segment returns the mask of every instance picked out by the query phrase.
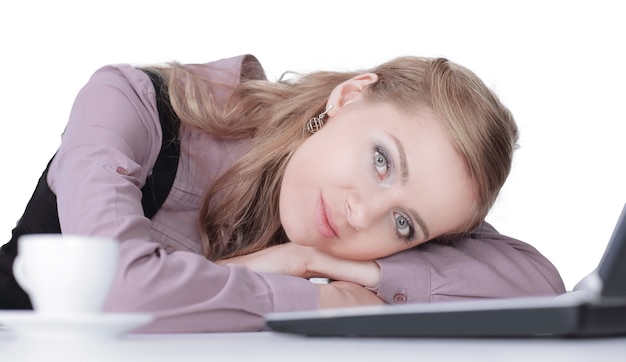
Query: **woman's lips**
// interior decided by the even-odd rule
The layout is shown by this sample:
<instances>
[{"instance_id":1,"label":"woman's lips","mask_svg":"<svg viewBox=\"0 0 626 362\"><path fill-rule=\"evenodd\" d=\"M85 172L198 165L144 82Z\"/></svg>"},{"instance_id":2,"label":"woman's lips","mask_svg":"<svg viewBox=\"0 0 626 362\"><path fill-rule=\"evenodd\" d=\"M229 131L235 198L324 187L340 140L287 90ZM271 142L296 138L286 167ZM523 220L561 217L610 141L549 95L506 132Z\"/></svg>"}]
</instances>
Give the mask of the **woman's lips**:
<instances>
[{"instance_id":1,"label":"woman's lips","mask_svg":"<svg viewBox=\"0 0 626 362\"><path fill-rule=\"evenodd\" d=\"M325 202L321 193L318 201L318 205L315 217L318 230L323 237L331 239L338 237L337 229L332 220L332 212L327 206Z\"/></svg>"}]
</instances>

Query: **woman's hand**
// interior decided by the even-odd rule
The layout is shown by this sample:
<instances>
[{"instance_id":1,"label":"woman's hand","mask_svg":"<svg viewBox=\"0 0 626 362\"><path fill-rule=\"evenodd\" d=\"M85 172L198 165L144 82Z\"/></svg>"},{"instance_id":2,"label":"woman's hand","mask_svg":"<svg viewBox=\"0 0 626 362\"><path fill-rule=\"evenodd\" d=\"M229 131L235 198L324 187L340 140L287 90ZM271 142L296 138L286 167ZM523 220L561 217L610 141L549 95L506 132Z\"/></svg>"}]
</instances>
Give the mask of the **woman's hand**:
<instances>
[{"instance_id":1,"label":"woman's hand","mask_svg":"<svg viewBox=\"0 0 626 362\"><path fill-rule=\"evenodd\" d=\"M314 248L302 246L292 243L286 243L262 250L252 254L221 260L215 262L221 265L232 263L244 265L253 270L259 272L275 273L308 278L313 277L322 277L334 280L351 282L363 286L373 288L377 287L380 281L380 270L378 264L373 261L362 261L341 259L322 252Z\"/></svg>"},{"instance_id":2,"label":"woman's hand","mask_svg":"<svg viewBox=\"0 0 626 362\"><path fill-rule=\"evenodd\" d=\"M379 298L376 294L360 285L349 282L341 281L336 281L328 284L324 284L318 285L320 297L320 308L334 308L351 307L373 305L385 304L383 300Z\"/></svg>"},{"instance_id":3,"label":"woman's hand","mask_svg":"<svg viewBox=\"0 0 626 362\"><path fill-rule=\"evenodd\" d=\"M304 247L293 243L287 243L278 245L250 254L216 261L218 265L235 264L243 265L257 272L271 273L289 275L301 277L311 277L307 272L307 268L308 260L314 257L310 255L313 249L308 247Z\"/></svg>"}]
</instances>

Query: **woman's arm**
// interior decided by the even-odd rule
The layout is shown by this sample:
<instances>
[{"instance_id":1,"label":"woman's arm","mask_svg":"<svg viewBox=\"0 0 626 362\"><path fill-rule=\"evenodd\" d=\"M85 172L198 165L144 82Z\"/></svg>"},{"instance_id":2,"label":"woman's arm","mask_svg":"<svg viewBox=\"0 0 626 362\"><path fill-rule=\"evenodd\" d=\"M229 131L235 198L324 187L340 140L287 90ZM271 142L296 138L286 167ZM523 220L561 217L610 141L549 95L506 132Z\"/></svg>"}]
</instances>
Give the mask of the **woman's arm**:
<instances>
[{"instance_id":1,"label":"woman's arm","mask_svg":"<svg viewBox=\"0 0 626 362\"><path fill-rule=\"evenodd\" d=\"M311 247L302 246L292 243L287 243L268 248L255 253L217 261L220 265L239 264L244 265L255 271L260 272L290 275L311 278L317 277L350 282L370 288L376 288L380 282L380 269L377 263L373 261L358 261L341 259L330 255Z\"/></svg>"},{"instance_id":2,"label":"woman's arm","mask_svg":"<svg viewBox=\"0 0 626 362\"><path fill-rule=\"evenodd\" d=\"M60 222L63 233L106 236L119 240L121 251L118 272L105 307L107 312L151 312L158 320L143 330L167 332L245 331L263 329L263 314L274 311L314 309L319 307L320 288L301 278L272 274L261 274L239 266L220 266L210 262L201 255L186 251L168 252L158 243L153 241L151 221L144 216L141 204L141 189L159 152L161 134L152 84L144 73L129 66L104 67L95 74L77 96L62 142L50 170L48 181L57 198ZM336 293L339 303L342 295Z\"/></svg>"},{"instance_id":3,"label":"woman's arm","mask_svg":"<svg viewBox=\"0 0 626 362\"><path fill-rule=\"evenodd\" d=\"M498 233L491 225L484 223L467 237L449 245L430 243L376 261L381 269L381 280L376 294L388 303L398 304L416 302L430 302L485 298L502 298L526 296L557 295L565 292L564 284L556 268L533 247L525 243Z\"/></svg>"},{"instance_id":4,"label":"woman's arm","mask_svg":"<svg viewBox=\"0 0 626 362\"><path fill-rule=\"evenodd\" d=\"M500 234L488 224L484 223L468 237L449 245L430 243L375 261L354 261L338 259L308 247L299 246L292 243L276 246L254 254L222 261L220 263L237 263L246 265L255 270L308 277L324 277L356 283L376 291L378 296L388 303L396 304L482 298L499 298L540 295L555 295L565 292L562 280L553 265L534 248L520 241Z\"/></svg>"}]
</instances>

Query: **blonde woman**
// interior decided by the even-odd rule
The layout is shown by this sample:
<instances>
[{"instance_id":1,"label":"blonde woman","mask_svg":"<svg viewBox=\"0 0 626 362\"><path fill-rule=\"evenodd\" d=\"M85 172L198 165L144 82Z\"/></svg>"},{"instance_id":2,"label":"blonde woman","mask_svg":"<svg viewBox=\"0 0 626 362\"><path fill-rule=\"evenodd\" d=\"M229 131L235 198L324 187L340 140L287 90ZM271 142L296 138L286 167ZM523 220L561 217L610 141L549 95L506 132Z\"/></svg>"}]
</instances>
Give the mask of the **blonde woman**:
<instances>
[{"instance_id":1,"label":"blonde woman","mask_svg":"<svg viewBox=\"0 0 626 362\"><path fill-rule=\"evenodd\" d=\"M518 131L511 114L472 72L447 60L409 57L395 59L369 70L356 72L315 72L287 81L269 82L255 57L246 55L203 64L139 68L128 65L110 65L97 71L78 95L60 147L42 177L22 219L0 255L0 294L3 308L31 308L28 298L9 273L20 234L48 232L109 236L120 241L121 257L118 273L105 308L110 312L140 311L154 313L156 321L144 329L153 332L242 331L263 329L263 315L269 312L386 303L430 302L454 299L556 294L565 291L557 270L538 251L526 244L499 234L483 221L509 174ZM309 277L330 278L329 284L311 284Z\"/></svg>"}]
</instances>

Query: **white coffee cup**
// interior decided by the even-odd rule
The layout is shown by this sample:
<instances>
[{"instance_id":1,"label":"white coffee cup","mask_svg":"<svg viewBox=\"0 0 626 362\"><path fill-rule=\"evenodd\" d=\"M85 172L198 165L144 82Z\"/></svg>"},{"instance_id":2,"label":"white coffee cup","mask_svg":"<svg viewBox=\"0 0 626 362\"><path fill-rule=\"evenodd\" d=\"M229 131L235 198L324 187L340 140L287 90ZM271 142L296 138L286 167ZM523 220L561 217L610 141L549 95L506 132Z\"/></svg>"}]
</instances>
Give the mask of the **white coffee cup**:
<instances>
[{"instance_id":1,"label":"white coffee cup","mask_svg":"<svg viewBox=\"0 0 626 362\"><path fill-rule=\"evenodd\" d=\"M13 266L14 275L21 287L28 293L35 311L39 313L57 315L62 314L95 313L101 312L115 276L119 253L119 243L112 239L86 236L54 234L32 234L21 236L18 241L18 253Z\"/></svg>"}]
</instances>

